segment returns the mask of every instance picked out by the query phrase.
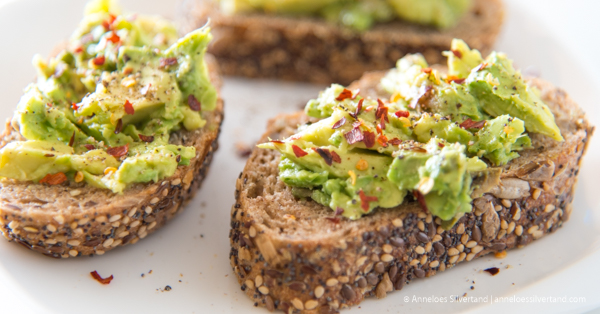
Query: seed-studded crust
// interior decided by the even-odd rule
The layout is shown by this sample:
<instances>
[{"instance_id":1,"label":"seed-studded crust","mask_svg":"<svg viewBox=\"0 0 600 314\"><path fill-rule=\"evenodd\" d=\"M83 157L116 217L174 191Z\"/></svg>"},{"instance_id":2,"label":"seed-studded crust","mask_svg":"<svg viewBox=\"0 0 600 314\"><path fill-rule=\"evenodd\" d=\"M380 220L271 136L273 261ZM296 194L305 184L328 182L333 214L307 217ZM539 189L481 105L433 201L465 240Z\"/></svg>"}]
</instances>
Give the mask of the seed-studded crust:
<instances>
[{"instance_id":1,"label":"seed-studded crust","mask_svg":"<svg viewBox=\"0 0 600 314\"><path fill-rule=\"evenodd\" d=\"M95 254L100 255L119 246L135 243L163 225L181 210L199 188L207 172L214 153L218 147L217 141L223 116L223 102L219 95L216 109L203 115L207 122L206 126L199 130L191 131L179 131L171 135L171 143L195 147L197 153L188 166L179 166L173 176L155 183L135 184L130 187L121 195L81 183L68 182L57 186L51 186L7 179L0 180L0 230L8 240L51 257L64 258ZM218 65L212 55L205 55L211 81L219 91L221 80ZM0 147L21 137L8 123L5 132L0 139Z\"/></svg>"},{"instance_id":2,"label":"seed-studded crust","mask_svg":"<svg viewBox=\"0 0 600 314\"><path fill-rule=\"evenodd\" d=\"M255 14L228 16L221 13L216 0L186 0L182 8L184 29L194 29L204 24L209 18L215 39L208 50L218 58L224 74L252 77L266 77L328 84L332 82L346 84L359 78L365 71L384 70L393 67L398 59L408 53L422 52L431 64L443 62L441 52L448 49L453 38L462 38L472 47L481 50L485 55L490 51L502 25L504 11L501 0L475 0L472 8L455 27L445 30L400 21L378 24L368 31L359 33L334 25L318 18L277 16L262 14Z\"/></svg>"},{"instance_id":3,"label":"seed-studded crust","mask_svg":"<svg viewBox=\"0 0 600 314\"><path fill-rule=\"evenodd\" d=\"M543 99L548 103L565 138L564 142L556 142L543 136L532 134L533 149L521 152L521 156L504 167L500 184L473 202L473 212L462 217L450 231L440 228L440 220L425 212L413 201L392 209L379 210L356 221L341 219L338 223L324 218L335 216L331 210L308 199L294 199L291 189L278 179L279 153L273 150L255 149L236 183L236 202L231 211L230 262L243 290L258 305L287 312L328 313L359 303L366 297L384 298L388 292L401 289L413 279L427 277L483 255L523 246L557 229L568 219L572 209L573 194L580 163L593 129L578 106L563 91L533 78L530 82L541 90ZM271 120L262 140L283 138L294 133L297 125L309 120L303 113L283 115ZM368 74L352 87L360 87L363 94L384 96L376 87L382 73Z\"/></svg>"}]
</instances>

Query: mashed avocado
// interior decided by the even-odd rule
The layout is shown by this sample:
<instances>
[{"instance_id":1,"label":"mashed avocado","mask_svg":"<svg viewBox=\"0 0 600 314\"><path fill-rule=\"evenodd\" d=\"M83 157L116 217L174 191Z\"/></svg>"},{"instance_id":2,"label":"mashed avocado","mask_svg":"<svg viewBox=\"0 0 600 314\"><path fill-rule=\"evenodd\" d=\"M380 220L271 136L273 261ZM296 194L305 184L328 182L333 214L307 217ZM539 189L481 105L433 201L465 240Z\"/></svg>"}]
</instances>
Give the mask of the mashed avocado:
<instances>
[{"instance_id":1,"label":"mashed avocado","mask_svg":"<svg viewBox=\"0 0 600 314\"><path fill-rule=\"evenodd\" d=\"M179 39L172 23L160 18L137 15L122 15L113 0L96 0L87 5L84 18L72 37L67 48L46 62L38 55L33 61L38 73L37 83L28 86L17 107L11 124L26 140L11 142L0 151L0 176L24 181L29 180L56 184L68 179L78 182L84 181L94 186L120 193L131 183L156 181L173 174L178 165L187 165L196 154L194 147L169 144L170 134L183 128L190 131L203 127L206 123L202 116L203 112L215 110L217 94L210 82L204 59L204 53L211 36L207 27L196 30Z\"/></svg>"},{"instance_id":2,"label":"mashed avocado","mask_svg":"<svg viewBox=\"0 0 600 314\"><path fill-rule=\"evenodd\" d=\"M478 51L472 50L461 40L454 40L448 53L448 73L444 74L429 67L422 55L409 55L399 60L396 68L390 71L381 81L382 88L389 93L389 99L373 99L335 84L321 93L317 99L309 101L305 110L310 117L320 118L318 122L301 126L296 134L284 140L273 140L258 147L281 151L280 179L292 187L295 194L300 197L310 196L314 200L351 219L357 219L378 207L387 208L398 206L408 197L416 200L433 215L449 222L470 211L474 177L486 177L488 172L497 172L496 166L502 165L519 156L517 152L532 145L527 132L540 133L559 141L562 137L552 114L533 89L527 85L504 54L494 53L484 60Z\"/></svg>"},{"instance_id":3,"label":"mashed avocado","mask_svg":"<svg viewBox=\"0 0 600 314\"><path fill-rule=\"evenodd\" d=\"M430 25L440 28L451 28L469 8L473 0L218 0L221 6L221 10L227 14L251 12L255 11L269 13L295 15L310 15L322 17L329 21L361 31L371 28L374 23L381 22L386 22L396 18L419 24Z\"/></svg>"}]
</instances>

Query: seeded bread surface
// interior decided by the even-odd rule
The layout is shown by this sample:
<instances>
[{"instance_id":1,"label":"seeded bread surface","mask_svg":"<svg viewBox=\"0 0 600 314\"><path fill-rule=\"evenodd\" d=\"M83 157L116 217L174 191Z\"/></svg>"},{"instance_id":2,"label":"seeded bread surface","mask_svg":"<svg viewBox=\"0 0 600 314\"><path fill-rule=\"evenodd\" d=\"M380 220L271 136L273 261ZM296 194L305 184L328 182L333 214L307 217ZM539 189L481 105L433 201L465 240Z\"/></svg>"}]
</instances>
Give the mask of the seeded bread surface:
<instances>
[{"instance_id":1,"label":"seeded bread surface","mask_svg":"<svg viewBox=\"0 0 600 314\"><path fill-rule=\"evenodd\" d=\"M581 159L594 129L587 121L583 112L565 92L541 80L531 79L531 83L541 90L542 99L549 105L565 139L562 143L537 134L530 135L535 148L521 152L519 157L504 167L500 184L473 202L473 212L465 215L448 232L441 228L439 219L423 211L416 201L409 201L394 209L377 209L371 214L354 221L342 218L339 222L332 221L334 211L309 199L295 199L287 185L278 178L279 153L273 150L255 149L236 183L236 202L231 211L230 262L243 290L255 303L272 311L276 309L288 313L334 313L343 308L358 304L366 297L384 298L390 292L401 289L412 280L427 277L489 253L525 246L532 241L555 231L570 217L575 185ZM284 138L295 133L297 126L309 120L303 113L279 116L271 120L261 141ZM362 96L390 97L376 88L382 73L371 73L351 87L361 89Z\"/></svg>"},{"instance_id":2,"label":"seeded bread surface","mask_svg":"<svg viewBox=\"0 0 600 314\"><path fill-rule=\"evenodd\" d=\"M336 83L347 84L360 78L365 71L385 70L394 66L396 61L407 53L422 53L431 64L441 63L443 58L441 52L449 49L452 38L462 38L473 48L478 49L485 55L490 51L500 30L503 21L504 9L501 0L475 0L471 10L466 13L456 26L446 30L396 20L391 22L377 24L370 30L360 33L328 22L320 18L279 16L258 13L228 16L221 13L217 2L213 0L185 0L181 10L183 28L190 31L204 25L210 18L210 24L213 30L214 40L208 50L218 58L223 74L252 77L275 78L324 84Z\"/></svg>"},{"instance_id":3,"label":"seeded bread surface","mask_svg":"<svg viewBox=\"0 0 600 314\"><path fill-rule=\"evenodd\" d=\"M217 141L223 116L223 102L219 94L216 110L202 114L208 123L202 128L191 132L183 130L172 133L170 143L196 147L196 155L187 166L179 166L172 176L155 183L135 184L125 190L123 194L116 194L109 190L92 187L84 183L67 182L55 186L5 179L0 179L0 231L9 240L50 257L65 258L87 255L101 255L110 250L126 244L133 244L158 229L179 212L199 188L207 172L214 153L218 147ZM221 81L218 65L212 55L205 55L211 81L220 91ZM8 124L0 140L0 148L15 140L22 140L21 135Z\"/></svg>"}]
</instances>

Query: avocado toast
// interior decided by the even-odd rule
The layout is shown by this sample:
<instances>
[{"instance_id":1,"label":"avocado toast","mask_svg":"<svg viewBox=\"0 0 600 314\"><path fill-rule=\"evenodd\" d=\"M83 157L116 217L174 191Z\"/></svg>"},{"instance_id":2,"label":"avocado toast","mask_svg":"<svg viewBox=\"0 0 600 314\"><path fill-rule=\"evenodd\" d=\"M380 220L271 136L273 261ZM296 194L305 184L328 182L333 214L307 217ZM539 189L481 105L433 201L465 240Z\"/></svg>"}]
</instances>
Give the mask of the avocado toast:
<instances>
[{"instance_id":1,"label":"avocado toast","mask_svg":"<svg viewBox=\"0 0 600 314\"><path fill-rule=\"evenodd\" d=\"M442 62L440 53L447 48L453 38L462 38L471 46L485 53L490 51L503 23L504 9L501 0L471 0L469 9L459 17L455 25L441 28L395 19L374 23L370 28L360 31L328 21L321 17L302 13L268 14L259 10L252 10L229 14L223 11L221 4L235 2L240 8L248 1L202 0L186 0L181 10L184 28L190 30L204 24L208 19L215 32L215 39L209 50L218 59L224 74L252 77L274 78L297 81L305 81L322 84L338 83L347 84L359 78L365 71L385 70L393 66L396 60L408 53L422 53L431 64ZM426 6L407 11L417 16L421 12L428 12L452 3L461 3L466 1L439 1L401 0L387 2L402 2L416 6L422 4ZM334 2L349 3L369 3L386 1L309 1L302 2L282 0L251 1L266 6L278 3L296 8L301 3L308 7Z\"/></svg>"},{"instance_id":2,"label":"avocado toast","mask_svg":"<svg viewBox=\"0 0 600 314\"><path fill-rule=\"evenodd\" d=\"M210 55L205 55L206 46L211 37L209 27L198 29L179 39L172 24L160 18L132 15L121 15L114 2L101 0L88 3L85 17L66 48L48 61L35 57L34 62L38 70L38 82L28 87L1 139L0 226L5 238L51 257L63 258L104 253L118 246L139 241L174 216L199 188L218 146L217 140L223 116L223 103L218 92L221 84L217 63Z\"/></svg>"},{"instance_id":3,"label":"avocado toast","mask_svg":"<svg viewBox=\"0 0 600 314\"><path fill-rule=\"evenodd\" d=\"M507 154L488 155L480 149L469 155L481 157L489 169L481 175L472 175L469 194L468 210L461 211L462 205L448 217L427 199L428 192L437 191L438 176L430 187L419 180L408 192L402 204L391 208L371 207L380 200L377 189L357 194L358 205L368 204L359 218L354 217L353 203L336 209L336 185L306 178L319 173L311 163L313 151L323 158L322 168L342 166L347 155L336 150L336 138L325 129L310 133L312 127L328 118L310 118L304 113L280 116L272 120L261 140L262 147L275 149L255 149L237 182L234 205L231 212L231 264L243 290L259 305L289 313L299 311L326 313L360 303L366 297L382 298L392 291L401 289L412 280L431 276L461 263L494 252L501 254L506 250L524 246L558 229L568 219L572 209L573 194L580 162L594 129L587 121L583 112L565 92L539 79L527 79L525 87L513 81L508 88L527 89L547 105L558 132L551 126L544 131L518 131L508 123L497 135L506 138L514 132L526 135L530 143L523 143L523 149L506 149ZM336 89L334 107L321 106L326 110L364 99L365 107L357 111L347 110L374 129L384 121L378 119L373 121L363 118L367 113L377 117L378 108L393 108L392 103L399 101L410 107L411 103L401 100L409 95L410 91L396 96L383 88L382 79L398 77L388 73L369 73L348 87ZM439 72L421 63L419 58L409 57L423 65L414 75L428 81L438 78L448 83L433 84L435 100L442 87L469 88L479 77L502 89L504 83L493 70L496 63L489 58L469 65L466 77L442 74L457 68L452 66ZM415 109L421 108L425 113L434 111L424 105L434 105L420 92L414 107L396 111L396 118L389 116L388 129L407 114L415 131L422 114L412 119ZM484 119L447 118L462 129L477 134L501 115L497 113ZM410 145L409 150L423 157L435 149L406 139L399 142L387 137L388 145ZM327 129L337 129L357 121L349 114L344 124L334 118ZM286 164L281 162L282 149L285 157L302 168L291 172ZM453 46L450 53L460 59L472 52ZM432 128L438 139L451 139L451 132L444 133ZM465 147L475 147L476 137L465 141ZM317 143L323 147L307 147L302 141ZM326 171L328 179L338 180L339 176ZM445 148L458 140L438 142ZM293 175L302 174L303 181L292 181ZM326 104L324 92L316 103ZM410 160L406 155L395 155L395 159ZM524 117L527 130L532 127L528 117ZM485 93L474 92L479 102ZM319 108L308 104L307 112L312 115L310 108ZM519 81L519 72L510 72ZM492 159L502 155L509 160ZM352 172L359 173L358 162ZM323 137L309 138L311 133ZM384 106L379 107L377 99L381 100ZM368 129L361 129L364 138ZM329 192L330 198L320 196ZM514 117L510 123L520 120Z\"/></svg>"}]
</instances>

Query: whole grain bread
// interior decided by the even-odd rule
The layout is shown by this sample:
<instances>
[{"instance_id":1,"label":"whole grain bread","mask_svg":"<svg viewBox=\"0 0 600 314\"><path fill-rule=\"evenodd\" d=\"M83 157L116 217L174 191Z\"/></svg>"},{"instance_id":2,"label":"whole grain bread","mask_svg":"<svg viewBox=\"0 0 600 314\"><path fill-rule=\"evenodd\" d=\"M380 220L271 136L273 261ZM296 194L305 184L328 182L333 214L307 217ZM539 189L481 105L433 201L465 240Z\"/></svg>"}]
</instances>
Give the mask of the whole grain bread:
<instances>
[{"instance_id":1,"label":"whole grain bread","mask_svg":"<svg viewBox=\"0 0 600 314\"><path fill-rule=\"evenodd\" d=\"M173 175L156 183L134 184L122 194L116 194L109 190L93 187L84 183L66 182L60 185L51 186L8 179L0 179L0 231L9 240L50 257L65 258L86 255L101 255L110 250L126 244L133 244L158 229L179 212L199 188L207 172L214 153L218 147L217 140L223 118L223 102L219 94L216 110L202 113L207 122L203 128L193 131L182 130L171 134L170 143L196 147L197 153L188 166L180 166ZM220 91L221 81L218 65L213 56L206 54L206 60L211 82ZM12 141L22 140L21 135L7 123L6 129L0 140L0 148Z\"/></svg>"},{"instance_id":2,"label":"whole grain bread","mask_svg":"<svg viewBox=\"0 0 600 314\"><path fill-rule=\"evenodd\" d=\"M384 298L390 292L401 289L412 280L427 277L486 254L524 246L532 241L555 231L570 217L575 185L581 159L594 129L587 121L583 112L565 92L541 80L531 78L530 83L541 90L542 99L549 105L566 141L560 143L539 134L530 134L534 148L520 152L521 156L504 167L499 184L490 188L488 193L473 201L473 212L465 215L448 231L444 230L439 219L423 211L416 201L411 201L393 209L378 209L373 213L354 221L335 217L333 211L309 199L296 199L287 185L278 178L279 152L255 148L236 184L235 203L231 211L230 262L242 288L255 304L289 313L330 313L359 303L366 297ZM270 121L262 140L284 138L295 133L296 127L310 119L302 113L279 116ZM390 97L376 87L383 73L371 73L353 85L351 89L360 88L362 96Z\"/></svg>"},{"instance_id":3,"label":"whole grain bread","mask_svg":"<svg viewBox=\"0 0 600 314\"><path fill-rule=\"evenodd\" d=\"M441 52L448 49L453 38L465 39L469 46L479 50L485 55L490 51L502 25L504 12L502 0L475 0L472 7L454 27L444 30L397 20L387 23L378 24L368 31L360 33L327 22L319 18L279 16L256 13L230 16L220 13L218 1L212 0L185 0L180 13L184 30L191 30L205 24L209 19L214 36L214 40L208 50L218 58L223 74L252 77L273 78L326 84L335 83L347 84L359 78L367 71L384 70L393 67L398 59L408 53L422 53L431 64L443 62Z\"/></svg>"}]
</instances>

